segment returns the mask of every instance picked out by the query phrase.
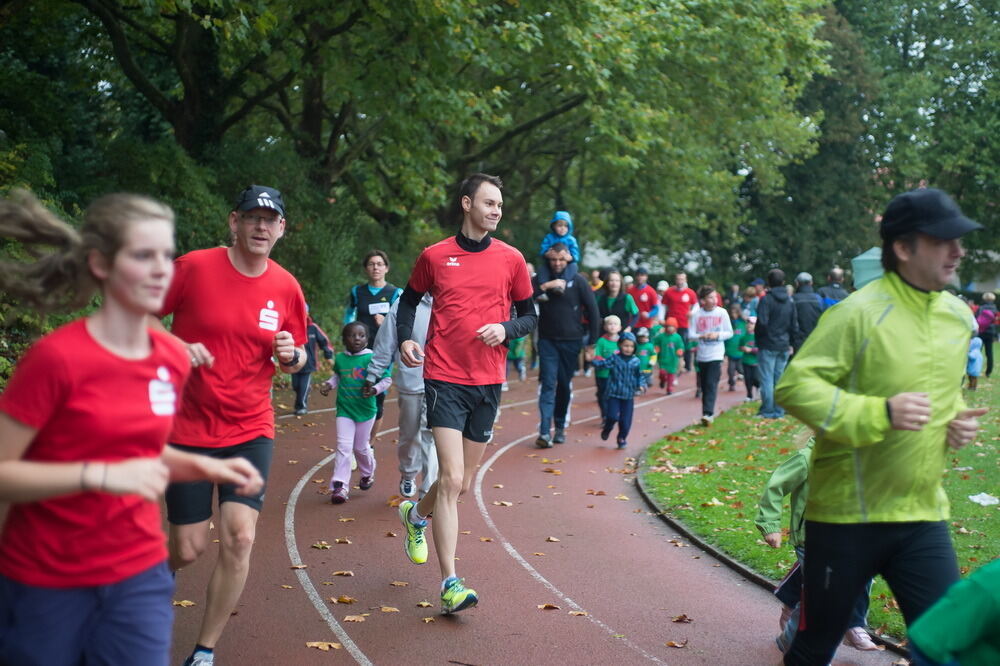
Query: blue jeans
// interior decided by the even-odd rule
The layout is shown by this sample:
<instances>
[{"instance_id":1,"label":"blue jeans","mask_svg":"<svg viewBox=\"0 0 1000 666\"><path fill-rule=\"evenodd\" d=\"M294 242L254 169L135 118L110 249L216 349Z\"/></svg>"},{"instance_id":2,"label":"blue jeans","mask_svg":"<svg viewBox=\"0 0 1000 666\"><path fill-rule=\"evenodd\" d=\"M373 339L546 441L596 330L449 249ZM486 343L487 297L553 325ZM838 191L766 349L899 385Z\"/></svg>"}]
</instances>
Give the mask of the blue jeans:
<instances>
[{"instance_id":1,"label":"blue jeans","mask_svg":"<svg viewBox=\"0 0 1000 666\"><path fill-rule=\"evenodd\" d=\"M555 340L540 338L538 343L539 355L539 376L540 380L539 409L540 417L539 436L548 437L554 419L557 429L561 429L565 426L571 395L571 381L577 366L578 356L582 346L582 340Z\"/></svg>"},{"instance_id":2,"label":"blue jeans","mask_svg":"<svg viewBox=\"0 0 1000 666\"><path fill-rule=\"evenodd\" d=\"M634 405L634 398L623 399L608 396L606 400L607 415L603 427L609 431L617 422L618 428L617 443L620 444L626 442L628 436L632 425Z\"/></svg>"},{"instance_id":3,"label":"blue jeans","mask_svg":"<svg viewBox=\"0 0 1000 666\"><path fill-rule=\"evenodd\" d=\"M168 666L174 616L171 602L175 584L165 561L148 569L116 583L84 587L50 588L26 585L0 575L0 608L4 609L0 623L0 663L30 666L47 666L53 664L140 664L152 666Z\"/></svg>"},{"instance_id":4,"label":"blue jeans","mask_svg":"<svg viewBox=\"0 0 1000 666\"><path fill-rule=\"evenodd\" d=\"M758 356L759 364L761 406L758 415L767 418L782 418L785 413L784 409L774 403L775 387L782 375L789 359L789 351L774 351L761 349Z\"/></svg>"}]
</instances>

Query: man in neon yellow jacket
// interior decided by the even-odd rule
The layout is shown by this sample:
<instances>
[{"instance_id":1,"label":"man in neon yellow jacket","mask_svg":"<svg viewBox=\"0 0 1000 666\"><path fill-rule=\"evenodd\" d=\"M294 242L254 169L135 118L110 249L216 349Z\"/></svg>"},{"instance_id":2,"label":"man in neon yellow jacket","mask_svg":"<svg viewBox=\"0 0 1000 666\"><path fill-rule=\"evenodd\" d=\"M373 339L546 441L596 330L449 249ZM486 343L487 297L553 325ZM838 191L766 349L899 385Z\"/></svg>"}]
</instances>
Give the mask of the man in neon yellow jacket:
<instances>
[{"instance_id":1,"label":"man in neon yellow jacket","mask_svg":"<svg viewBox=\"0 0 1000 666\"><path fill-rule=\"evenodd\" d=\"M964 254L959 237L982 226L966 218L949 196L937 189L916 189L893 198L881 220L883 276L828 310L789 366L776 389L777 403L817 432L806 512L806 546L810 561L805 573L805 617L785 657L785 664L828 664L848 623L850 609L867 579L881 573L892 589L909 626L960 577L947 526L949 507L941 482L948 446L959 448L975 439L982 410L966 409L960 389L973 322L968 306L942 289L950 283Z\"/></svg>"}]
</instances>

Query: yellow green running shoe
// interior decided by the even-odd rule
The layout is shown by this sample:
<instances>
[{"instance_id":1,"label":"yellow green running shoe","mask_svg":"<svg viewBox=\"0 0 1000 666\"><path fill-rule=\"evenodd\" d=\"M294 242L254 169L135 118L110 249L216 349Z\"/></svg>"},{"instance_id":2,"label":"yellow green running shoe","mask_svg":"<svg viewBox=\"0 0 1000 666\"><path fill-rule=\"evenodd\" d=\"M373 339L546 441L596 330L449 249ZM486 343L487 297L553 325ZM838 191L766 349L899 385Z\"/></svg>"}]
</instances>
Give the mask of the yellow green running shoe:
<instances>
[{"instance_id":1,"label":"yellow green running shoe","mask_svg":"<svg viewBox=\"0 0 1000 666\"><path fill-rule=\"evenodd\" d=\"M399 503L399 515L406 531L404 542L404 550L410 561L416 564L422 564L427 561L428 549L424 534L427 526L425 519L422 525L414 525L410 519L411 512L415 509L416 503L410 500Z\"/></svg>"},{"instance_id":2,"label":"yellow green running shoe","mask_svg":"<svg viewBox=\"0 0 1000 666\"><path fill-rule=\"evenodd\" d=\"M444 588L441 594L442 614L449 614L473 607L478 603L478 598L477 593L473 590L464 586L464 579L460 579L456 577L451 577L446 580Z\"/></svg>"}]
</instances>

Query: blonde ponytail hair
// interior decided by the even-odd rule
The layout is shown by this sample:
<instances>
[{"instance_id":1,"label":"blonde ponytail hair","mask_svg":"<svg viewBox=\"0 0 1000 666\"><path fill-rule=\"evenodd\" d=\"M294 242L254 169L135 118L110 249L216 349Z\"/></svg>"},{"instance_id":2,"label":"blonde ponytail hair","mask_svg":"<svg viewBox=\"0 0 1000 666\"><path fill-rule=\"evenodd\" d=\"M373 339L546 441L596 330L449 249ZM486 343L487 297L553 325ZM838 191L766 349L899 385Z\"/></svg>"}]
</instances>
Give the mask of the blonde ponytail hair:
<instances>
[{"instance_id":1,"label":"blonde ponytail hair","mask_svg":"<svg viewBox=\"0 0 1000 666\"><path fill-rule=\"evenodd\" d=\"M0 238L16 240L34 261L26 262L6 258L0 259L0 289L23 305L32 307L42 312L75 310L88 304L99 284L88 268L87 256L94 249L111 263L122 245L126 229L133 223L151 219L164 220L174 224L174 212L167 206L153 199L141 195L117 193L103 196L95 200L86 210L82 229L78 231L47 209L29 192L15 189L8 199L0 199Z\"/></svg>"}]
</instances>

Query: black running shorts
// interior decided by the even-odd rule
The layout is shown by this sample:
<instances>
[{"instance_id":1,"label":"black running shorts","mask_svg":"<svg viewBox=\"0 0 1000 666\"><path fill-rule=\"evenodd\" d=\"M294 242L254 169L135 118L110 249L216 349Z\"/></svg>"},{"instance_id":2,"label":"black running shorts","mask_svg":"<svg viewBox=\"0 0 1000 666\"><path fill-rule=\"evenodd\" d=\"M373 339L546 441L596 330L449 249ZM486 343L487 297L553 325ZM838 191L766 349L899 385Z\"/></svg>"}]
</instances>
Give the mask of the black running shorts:
<instances>
[{"instance_id":1,"label":"black running shorts","mask_svg":"<svg viewBox=\"0 0 1000 666\"><path fill-rule=\"evenodd\" d=\"M486 443L492 439L494 422L500 402L501 384L475 386L456 384L437 380L425 379L425 397L427 408L427 420L429 428L440 427L454 429L462 432L464 438L475 442Z\"/></svg>"},{"instance_id":2,"label":"black running shorts","mask_svg":"<svg viewBox=\"0 0 1000 666\"><path fill-rule=\"evenodd\" d=\"M259 512L262 508L268 474L273 454L274 439L261 436L240 444L218 448L190 446L175 444L168 445L182 451L222 459L242 457L250 461L259 471L265 483L258 495L244 496L236 493L236 486L232 484L219 484L218 503L235 502L247 505ZM168 520L171 524L180 525L199 523L210 519L212 515L212 497L215 484L209 481L171 483L168 487L165 496Z\"/></svg>"}]
</instances>

